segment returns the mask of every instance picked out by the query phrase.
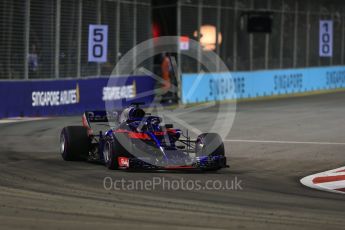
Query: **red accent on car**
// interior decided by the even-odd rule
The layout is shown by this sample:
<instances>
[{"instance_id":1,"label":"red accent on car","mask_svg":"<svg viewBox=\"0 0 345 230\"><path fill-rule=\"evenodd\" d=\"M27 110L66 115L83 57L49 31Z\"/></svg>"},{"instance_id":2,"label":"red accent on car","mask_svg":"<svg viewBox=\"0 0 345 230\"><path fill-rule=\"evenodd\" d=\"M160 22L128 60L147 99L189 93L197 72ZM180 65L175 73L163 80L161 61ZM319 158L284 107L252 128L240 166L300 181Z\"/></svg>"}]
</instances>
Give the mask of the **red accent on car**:
<instances>
[{"instance_id":1,"label":"red accent on car","mask_svg":"<svg viewBox=\"0 0 345 230\"><path fill-rule=\"evenodd\" d=\"M158 136L162 136L166 134L166 132L160 131L156 131L155 130L154 135Z\"/></svg>"},{"instance_id":2,"label":"red accent on car","mask_svg":"<svg viewBox=\"0 0 345 230\"><path fill-rule=\"evenodd\" d=\"M173 133L173 134L177 133L176 129L167 129L168 134L169 133Z\"/></svg>"},{"instance_id":3,"label":"red accent on car","mask_svg":"<svg viewBox=\"0 0 345 230\"><path fill-rule=\"evenodd\" d=\"M138 139L149 140L151 139L149 135L145 133L144 133L128 132L128 136L129 138Z\"/></svg>"},{"instance_id":4,"label":"red accent on car","mask_svg":"<svg viewBox=\"0 0 345 230\"><path fill-rule=\"evenodd\" d=\"M127 133L129 138L136 139L151 140L150 136L149 135L145 133L141 133L129 131L124 129L118 129L113 131L116 133Z\"/></svg>"},{"instance_id":5,"label":"red accent on car","mask_svg":"<svg viewBox=\"0 0 345 230\"><path fill-rule=\"evenodd\" d=\"M174 129L167 129L167 131L166 132L162 131L158 131L154 132L154 135L159 136L165 135L168 134L175 134L178 132Z\"/></svg>"},{"instance_id":6,"label":"red accent on car","mask_svg":"<svg viewBox=\"0 0 345 230\"><path fill-rule=\"evenodd\" d=\"M118 157L118 163L119 167L123 167L128 168L129 166L129 158L125 157Z\"/></svg>"},{"instance_id":7,"label":"red accent on car","mask_svg":"<svg viewBox=\"0 0 345 230\"><path fill-rule=\"evenodd\" d=\"M116 133L127 133L130 131L123 129L118 129L113 131Z\"/></svg>"},{"instance_id":8,"label":"red accent on car","mask_svg":"<svg viewBox=\"0 0 345 230\"><path fill-rule=\"evenodd\" d=\"M85 114L83 114L82 118L82 122L83 126L87 129L87 132L89 136L93 135L93 131L90 126L88 122Z\"/></svg>"}]
</instances>

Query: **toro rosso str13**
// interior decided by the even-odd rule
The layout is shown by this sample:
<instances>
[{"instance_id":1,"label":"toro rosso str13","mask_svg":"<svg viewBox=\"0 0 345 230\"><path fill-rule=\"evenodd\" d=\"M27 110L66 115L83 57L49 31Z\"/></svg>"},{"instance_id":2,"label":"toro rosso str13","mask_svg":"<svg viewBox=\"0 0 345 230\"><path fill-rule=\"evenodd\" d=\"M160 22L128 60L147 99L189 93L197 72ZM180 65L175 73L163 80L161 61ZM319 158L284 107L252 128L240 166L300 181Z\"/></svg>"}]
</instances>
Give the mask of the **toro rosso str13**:
<instances>
[{"instance_id":1,"label":"toro rosso str13","mask_svg":"<svg viewBox=\"0 0 345 230\"><path fill-rule=\"evenodd\" d=\"M226 158L224 152L224 145L220 136L215 133L204 133L198 136L196 140L191 140L187 132L186 136L180 129L173 128L172 124L161 125L162 118L147 113L139 106L143 103L134 103L121 112L93 111L84 112L82 119L83 126L67 126L62 129L60 137L60 152L63 159L67 161L78 160L82 160L98 162L105 164L108 169L148 169L153 170L184 169L217 170L227 167Z\"/></svg>"}]
</instances>

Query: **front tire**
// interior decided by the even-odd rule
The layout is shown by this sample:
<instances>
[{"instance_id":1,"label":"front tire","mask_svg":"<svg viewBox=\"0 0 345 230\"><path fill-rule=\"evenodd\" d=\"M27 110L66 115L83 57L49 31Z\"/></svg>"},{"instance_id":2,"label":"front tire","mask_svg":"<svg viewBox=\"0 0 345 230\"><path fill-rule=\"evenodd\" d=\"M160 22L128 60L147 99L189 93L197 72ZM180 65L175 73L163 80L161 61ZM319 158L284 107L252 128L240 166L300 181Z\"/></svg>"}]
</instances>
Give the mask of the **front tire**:
<instances>
[{"instance_id":1,"label":"front tire","mask_svg":"<svg viewBox=\"0 0 345 230\"><path fill-rule=\"evenodd\" d=\"M65 161L73 161L86 159L89 153L91 142L89 137L87 133L87 129L85 127L81 126L68 126L64 128L63 128L60 135L60 153L62 157Z\"/></svg>"},{"instance_id":2,"label":"front tire","mask_svg":"<svg viewBox=\"0 0 345 230\"><path fill-rule=\"evenodd\" d=\"M103 154L104 162L106 167L111 170L118 169L119 167L118 158L120 157L124 157L131 158L131 156L124 146L122 145L125 144L130 145L130 143L125 135L121 134L115 134L112 139L109 139L105 141L103 149Z\"/></svg>"},{"instance_id":3,"label":"front tire","mask_svg":"<svg viewBox=\"0 0 345 230\"><path fill-rule=\"evenodd\" d=\"M111 141L106 141L104 145L103 153L104 161L105 164L107 168L111 170L118 169L118 155L117 150L115 147L113 142Z\"/></svg>"}]
</instances>

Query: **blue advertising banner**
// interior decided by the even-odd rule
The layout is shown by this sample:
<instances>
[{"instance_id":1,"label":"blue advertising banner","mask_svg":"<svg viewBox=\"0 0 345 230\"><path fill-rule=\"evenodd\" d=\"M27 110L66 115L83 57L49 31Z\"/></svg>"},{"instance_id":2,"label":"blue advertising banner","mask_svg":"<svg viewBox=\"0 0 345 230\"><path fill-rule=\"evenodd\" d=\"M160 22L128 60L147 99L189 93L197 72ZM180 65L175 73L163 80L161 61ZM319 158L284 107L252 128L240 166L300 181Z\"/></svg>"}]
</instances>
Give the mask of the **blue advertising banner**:
<instances>
[{"instance_id":1,"label":"blue advertising banner","mask_svg":"<svg viewBox=\"0 0 345 230\"><path fill-rule=\"evenodd\" d=\"M154 78L148 76L131 76L127 77L118 77L116 81L110 81L108 82L109 78L96 78L64 80L43 80L21 81L0 81L0 117L31 116L44 116L81 114L86 110L101 110L105 109L105 103L111 103L112 107L117 108L121 108L128 105L132 102L137 100L149 104L153 101L154 95L141 94L145 92L153 92L155 84Z\"/></svg>"},{"instance_id":2,"label":"blue advertising banner","mask_svg":"<svg viewBox=\"0 0 345 230\"><path fill-rule=\"evenodd\" d=\"M231 99L252 98L279 95L291 94L334 89L345 88L345 66L335 66L331 67L323 67L296 69L273 70L246 72L216 73L186 74L182 74L182 103L193 103L211 101L218 101Z\"/></svg>"}]
</instances>

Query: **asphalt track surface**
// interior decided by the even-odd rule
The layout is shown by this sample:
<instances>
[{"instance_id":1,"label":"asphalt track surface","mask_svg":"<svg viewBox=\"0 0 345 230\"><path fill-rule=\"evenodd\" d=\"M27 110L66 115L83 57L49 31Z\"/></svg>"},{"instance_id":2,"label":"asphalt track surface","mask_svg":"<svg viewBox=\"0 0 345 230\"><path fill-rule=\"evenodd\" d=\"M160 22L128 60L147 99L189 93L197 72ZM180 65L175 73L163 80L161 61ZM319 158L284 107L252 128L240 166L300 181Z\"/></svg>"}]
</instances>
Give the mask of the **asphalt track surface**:
<instances>
[{"instance_id":1,"label":"asphalt track surface","mask_svg":"<svg viewBox=\"0 0 345 230\"><path fill-rule=\"evenodd\" d=\"M307 175L343 166L345 162L345 126L344 118L345 110L345 93L323 95L296 98L240 103L232 130L225 144L231 167L216 173L129 172L123 171L110 171L101 165L82 162L64 162L58 154L58 138L61 127L80 123L80 117L68 117L45 120L6 124L0 124L0 229L7 229L315 229L345 229L345 196L310 189L300 184L299 179ZM218 180L223 182L236 179L242 181L242 190L167 190L160 186L151 191L106 190L103 186L103 180L106 175L114 179L125 178L129 180L151 180L155 177L168 180L200 180L203 186L207 180ZM192 115L200 127L207 122L208 115L213 113L212 107ZM339 144L319 143L328 142Z\"/></svg>"}]
</instances>

